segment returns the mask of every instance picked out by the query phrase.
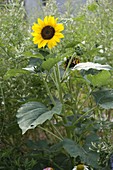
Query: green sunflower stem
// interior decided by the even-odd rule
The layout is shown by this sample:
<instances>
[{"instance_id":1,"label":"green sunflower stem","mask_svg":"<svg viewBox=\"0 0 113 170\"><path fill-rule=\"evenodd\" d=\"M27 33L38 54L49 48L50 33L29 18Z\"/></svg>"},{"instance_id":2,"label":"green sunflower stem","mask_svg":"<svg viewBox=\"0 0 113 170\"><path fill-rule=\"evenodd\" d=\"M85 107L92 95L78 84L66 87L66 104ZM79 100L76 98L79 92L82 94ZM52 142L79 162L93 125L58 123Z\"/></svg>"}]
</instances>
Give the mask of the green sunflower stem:
<instances>
[{"instance_id":1,"label":"green sunflower stem","mask_svg":"<svg viewBox=\"0 0 113 170\"><path fill-rule=\"evenodd\" d=\"M57 84L57 86L59 97L61 103L63 104L63 96L62 91L61 81L60 74L59 65L57 64L55 68L57 68L53 71L56 71L54 73ZM69 127L65 127L66 129L67 137L71 138L69 137L71 137L71 133L69 129L67 128ZM67 117L66 119L65 115L63 115L62 118L64 124L66 125L67 123ZM62 111L64 114L64 105L63 105L63 109Z\"/></svg>"},{"instance_id":2,"label":"green sunflower stem","mask_svg":"<svg viewBox=\"0 0 113 170\"><path fill-rule=\"evenodd\" d=\"M58 64L56 66L56 77L57 81L58 85L57 83L58 87L56 88L58 88L59 98L61 103L63 104L62 90L60 78L60 72Z\"/></svg>"},{"instance_id":3,"label":"green sunflower stem","mask_svg":"<svg viewBox=\"0 0 113 170\"><path fill-rule=\"evenodd\" d=\"M59 131L51 121L49 121L50 124L53 129L55 129L55 130L61 139L63 140L63 137Z\"/></svg>"},{"instance_id":4,"label":"green sunflower stem","mask_svg":"<svg viewBox=\"0 0 113 170\"><path fill-rule=\"evenodd\" d=\"M86 116L92 111L96 108L97 108L97 105L94 106L94 107L89 110L77 119L73 124L74 126L82 119Z\"/></svg>"},{"instance_id":5,"label":"green sunflower stem","mask_svg":"<svg viewBox=\"0 0 113 170\"><path fill-rule=\"evenodd\" d=\"M56 104L52 95L48 86L47 82L43 79L44 84L46 88L47 92L48 93L51 100L54 106L56 105Z\"/></svg>"},{"instance_id":6,"label":"green sunflower stem","mask_svg":"<svg viewBox=\"0 0 113 170\"><path fill-rule=\"evenodd\" d=\"M62 141L62 138L56 135L47 129L41 126L38 126L40 129L50 134L59 140Z\"/></svg>"},{"instance_id":7,"label":"green sunflower stem","mask_svg":"<svg viewBox=\"0 0 113 170\"><path fill-rule=\"evenodd\" d=\"M70 65L72 61L72 60L76 54L77 53L73 53L73 54L68 64L64 73L62 77L62 82L64 80L67 73Z\"/></svg>"}]
</instances>

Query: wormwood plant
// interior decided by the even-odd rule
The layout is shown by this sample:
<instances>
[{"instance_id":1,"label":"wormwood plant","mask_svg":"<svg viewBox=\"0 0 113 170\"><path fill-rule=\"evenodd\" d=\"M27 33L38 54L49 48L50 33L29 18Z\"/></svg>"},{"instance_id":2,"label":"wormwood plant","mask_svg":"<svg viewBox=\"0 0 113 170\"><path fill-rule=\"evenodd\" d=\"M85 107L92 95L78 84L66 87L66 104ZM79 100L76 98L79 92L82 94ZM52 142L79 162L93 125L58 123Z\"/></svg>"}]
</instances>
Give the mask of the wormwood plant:
<instances>
[{"instance_id":1,"label":"wormwood plant","mask_svg":"<svg viewBox=\"0 0 113 170\"><path fill-rule=\"evenodd\" d=\"M28 65L11 69L6 72L2 78L6 80L15 77L21 82L24 76L28 77L26 85L31 87L26 91L31 94L28 96L24 90L23 93L20 97L22 105L16 109L17 111L16 117L23 134L30 134L31 140L28 141L28 146L32 150L30 157L34 158L36 164L33 169L43 169L47 167L50 167L56 170L68 170L80 168L85 169L110 169L109 159L113 149L112 146L112 130L113 124L109 121L112 119L113 99L113 90L112 86L113 82L112 56L111 55L113 51L112 44L112 39L108 39L112 34L112 18L113 14L109 4L105 5L103 3L97 4L96 2L87 6L78 17L68 18L59 18L57 19L51 15L47 16L42 19L38 18L37 22L32 25L32 38L35 45L34 46L29 43L29 46L23 52L23 58L28 59ZM108 18L111 20L107 21L102 25L103 18ZM35 86L31 86L31 80L35 82ZM109 22L109 27L106 27L106 22Z\"/></svg>"},{"instance_id":2,"label":"wormwood plant","mask_svg":"<svg viewBox=\"0 0 113 170\"><path fill-rule=\"evenodd\" d=\"M28 29L27 24L25 18L25 10L22 3L13 3L13 1L10 1L12 2L8 4L2 3L0 5L0 41L0 169L11 169L9 170L25 169L29 170L34 166L35 162L32 158L25 157L25 153L23 156L24 141L24 140L21 136L21 134L17 125L16 116L15 118L15 113L18 107L20 107L20 103L23 101L22 97L27 97L29 92L29 87L31 90L31 84L30 86L28 82L28 87L26 89L26 84L28 79L27 74L25 77L25 75L20 78L20 77L12 76L15 72L16 74L16 68L18 71L17 75L19 75L19 68L21 73L22 73L22 69L21 68L26 66L27 62L26 58L23 58L23 52L28 49L27 48L30 42L29 39L30 39L27 29ZM5 75L8 70L12 70L15 69L15 71L10 72L10 77L7 79L5 79ZM35 84L35 81L33 77L33 81ZM23 163L23 158L24 156L24 161Z\"/></svg>"}]
</instances>

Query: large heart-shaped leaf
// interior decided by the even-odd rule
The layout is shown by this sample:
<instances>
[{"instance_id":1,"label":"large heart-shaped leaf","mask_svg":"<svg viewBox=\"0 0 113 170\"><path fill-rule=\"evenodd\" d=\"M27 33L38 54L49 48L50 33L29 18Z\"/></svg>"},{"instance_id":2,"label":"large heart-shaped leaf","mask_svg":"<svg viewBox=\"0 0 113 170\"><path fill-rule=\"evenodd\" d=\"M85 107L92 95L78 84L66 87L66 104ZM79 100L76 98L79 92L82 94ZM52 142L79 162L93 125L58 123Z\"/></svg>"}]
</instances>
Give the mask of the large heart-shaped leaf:
<instances>
[{"instance_id":1,"label":"large heart-shaped leaf","mask_svg":"<svg viewBox=\"0 0 113 170\"><path fill-rule=\"evenodd\" d=\"M96 152L91 151L89 150L87 151L85 150L77 144L72 140L68 139L64 139L62 143L63 144L63 148L68 152L68 155L69 153L71 157L75 157L76 158L78 156L80 156L80 158L83 162L87 162L86 163L91 165L95 167L98 167L97 163L98 161L99 154Z\"/></svg>"},{"instance_id":2,"label":"large heart-shaped leaf","mask_svg":"<svg viewBox=\"0 0 113 170\"><path fill-rule=\"evenodd\" d=\"M22 105L19 109L17 115L16 115L19 126L22 130L22 134L23 134L29 129L33 129L38 125L43 124L46 120L50 120L52 118L53 114L60 114L62 109L62 105L61 103L57 103L52 109L53 110L48 110L46 106L43 104L39 102L29 102L27 103Z\"/></svg>"},{"instance_id":3,"label":"large heart-shaped leaf","mask_svg":"<svg viewBox=\"0 0 113 170\"><path fill-rule=\"evenodd\" d=\"M87 70L91 69L102 70L109 70L113 69L111 66L107 65L102 65L98 63L88 62L84 62L86 63L79 63L76 65L75 66L72 70Z\"/></svg>"},{"instance_id":4,"label":"large heart-shaped leaf","mask_svg":"<svg viewBox=\"0 0 113 170\"><path fill-rule=\"evenodd\" d=\"M95 99L96 103L100 105L102 108L107 109L113 109L113 89L111 90L99 90L92 93Z\"/></svg>"},{"instance_id":5,"label":"large heart-shaped leaf","mask_svg":"<svg viewBox=\"0 0 113 170\"><path fill-rule=\"evenodd\" d=\"M99 154L100 153L96 152L90 150L85 157L84 161L88 164L92 166L93 167L97 168L98 169L99 168L98 164Z\"/></svg>"},{"instance_id":6,"label":"large heart-shaped leaf","mask_svg":"<svg viewBox=\"0 0 113 170\"><path fill-rule=\"evenodd\" d=\"M104 70L100 72L99 73L94 75L90 74L86 75L86 79L94 86L96 86L100 87L109 83L107 82L110 82L110 79L111 75L109 71L105 70Z\"/></svg>"},{"instance_id":7,"label":"large heart-shaped leaf","mask_svg":"<svg viewBox=\"0 0 113 170\"><path fill-rule=\"evenodd\" d=\"M68 153L68 155L69 153L71 157L75 157L80 156L82 157L84 153L83 149L82 148L81 149L79 145L75 144L75 142L73 140L69 139L64 139L63 142L63 147Z\"/></svg>"}]
</instances>

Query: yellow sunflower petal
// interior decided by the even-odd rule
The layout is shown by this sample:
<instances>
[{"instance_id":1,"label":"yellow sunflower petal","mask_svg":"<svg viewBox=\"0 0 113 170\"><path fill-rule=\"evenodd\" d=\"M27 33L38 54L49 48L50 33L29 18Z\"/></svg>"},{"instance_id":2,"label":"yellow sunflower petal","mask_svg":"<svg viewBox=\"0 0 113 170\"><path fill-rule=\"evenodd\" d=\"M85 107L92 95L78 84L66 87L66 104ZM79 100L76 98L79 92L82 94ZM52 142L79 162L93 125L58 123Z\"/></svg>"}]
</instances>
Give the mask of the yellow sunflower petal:
<instances>
[{"instance_id":1,"label":"yellow sunflower petal","mask_svg":"<svg viewBox=\"0 0 113 170\"><path fill-rule=\"evenodd\" d=\"M54 47L50 44L52 43L49 43L48 46L49 50L50 49Z\"/></svg>"},{"instance_id":2,"label":"yellow sunflower petal","mask_svg":"<svg viewBox=\"0 0 113 170\"><path fill-rule=\"evenodd\" d=\"M64 28L63 24L57 24L55 28L56 33L57 32L60 32L64 30Z\"/></svg>"},{"instance_id":3,"label":"yellow sunflower petal","mask_svg":"<svg viewBox=\"0 0 113 170\"><path fill-rule=\"evenodd\" d=\"M51 16L48 16L48 24L51 24Z\"/></svg>"},{"instance_id":4,"label":"yellow sunflower petal","mask_svg":"<svg viewBox=\"0 0 113 170\"><path fill-rule=\"evenodd\" d=\"M51 17L51 22L53 27L57 26L56 25L56 19L53 17Z\"/></svg>"},{"instance_id":5,"label":"yellow sunflower petal","mask_svg":"<svg viewBox=\"0 0 113 170\"><path fill-rule=\"evenodd\" d=\"M37 41L34 37L33 40L34 44L38 44L40 42L37 42Z\"/></svg>"},{"instance_id":6,"label":"yellow sunflower petal","mask_svg":"<svg viewBox=\"0 0 113 170\"><path fill-rule=\"evenodd\" d=\"M59 38L64 38L64 35L61 33L57 33L56 31L55 36L57 36Z\"/></svg>"},{"instance_id":7,"label":"yellow sunflower petal","mask_svg":"<svg viewBox=\"0 0 113 170\"><path fill-rule=\"evenodd\" d=\"M35 44L37 44L41 42L42 40L43 42L43 40L40 35L38 35L34 37L33 40Z\"/></svg>"},{"instance_id":8,"label":"yellow sunflower petal","mask_svg":"<svg viewBox=\"0 0 113 170\"><path fill-rule=\"evenodd\" d=\"M32 25L32 30L36 32L41 32L41 28L38 24L34 23L33 27Z\"/></svg>"},{"instance_id":9,"label":"yellow sunflower petal","mask_svg":"<svg viewBox=\"0 0 113 170\"><path fill-rule=\"evenodd\" d=\"M47 15L44 19L44 23L46 27L48 24L48 17Z\"/></svg>"},{"instance_id":10,"label":"yellow sunflower petal","mask_svg":"<svg viewBox=\"0 0 113 170\"><path fill-rule=\"evenodd\" d=\"M54 28L56 25L56 20L53 16L49 16L48 19L48 24Z\"/></svg>"},{"instance_id":11,"label":"yellow sunflower petal","mask_svg":"<svg viewBox=\"0 0 113 170\"><path fill-rule=\"evenodd\" d=\"M53 37L53 38L56 42L60 42L60 39L56 36Z\"/></svg>"},{"instance_id":12,"label":"yellow sunflower petal","mask_svg":"<svg viewBox=\"0 0 113 170\"><path fill-rule=\"evenodd\" d=\"M38 20L38 24L43 28L45 26L44 21L42 21L39 17Z\"/></svg>"},{"instance_id":13,"label":"yellow sunflower petal","mask_svg":"<svg viewBox=\"0 0 113 170\"><path fill-rule=\"evenodd\" d=\"M35 39L39 40L39 39L43 40L40 34L36 34L38 35L34 36Z\"/></svg>"},{"instance_id":14,"label":"yellow sunflower petal","mask_svg":"<svg viewBox=\"0 0 113 170\"><path fill-rule=\"evenodd\" d=\"M43 40L38 44L38 48L44 47L48 42L48 40Z\"/></svg>"},{"instance_id":15,"label":"yellow sunflower petal","mask_svg":"<svg viewBox=\"0 0 113 170\"><path fill-rule=\"evenodd\" d=\"M36 32L32 32L31 35L33 36L37 36L37 33Z\"/></svg>"},{"instance_id":16,"label":"yellow sunflower petal","mask_svg":"<svg viewBox=\"0 0 113 170\"><path fill-rule=\"evenodd\" d=\"M48 43L48 40L45 40L41 43L43 47Z\"/></svg>"},{"instance_id":17,"label":"yellow sunflower petal","mask_svg":"<svg viewBox=\"0 0 113 170\"><path fill-rule=\"evenodd\" d=\"M52 39L48 41L48 46L50 49L57 45L56 41L52 38Z\"/></svg>"}]
</instances>

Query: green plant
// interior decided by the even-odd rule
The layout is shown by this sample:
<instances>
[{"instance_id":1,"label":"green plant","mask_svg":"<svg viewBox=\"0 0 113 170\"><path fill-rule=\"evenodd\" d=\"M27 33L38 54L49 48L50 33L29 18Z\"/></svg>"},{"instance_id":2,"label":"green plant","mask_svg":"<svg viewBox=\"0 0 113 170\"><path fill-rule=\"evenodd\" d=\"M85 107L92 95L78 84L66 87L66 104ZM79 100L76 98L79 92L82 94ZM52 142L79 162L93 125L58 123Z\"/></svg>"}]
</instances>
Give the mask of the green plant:
<instances>
[{"instance_id":1,"label":"green plant","mask_svg":"<svg viewBox=\"0 0 113 170\"><path fill-rule=\"evenodd\" d=\"M7 20L2 19L2 33L3 37L0 41L2 45L1 51L2 57L0 61L1 67L1 85L2 123L1 133L2 139L2 147L4 148L2 154L2 162L1 167L11 169L42 169L50 166L57 170L71 169L76 165L82 163L86 164L89 169L110 169L109 159L113 149L112 146L112 130L113 124L111 121L112 117L113 101L112 76L113 78L112 59L112 19L113 13L110 2L106 0L106 4L100 1L100 4L94 3L87 5L78 16L69 18L60 16L59 21L63 23L65 28L63 32L65 38L53 49L49 50L47 47L38 49L36 45L34 46L31 39L27 24L23 18L24 17L23 12L19 12L20 18L14 12L19 10L17 6L10 6L2 10L11 11L10 15L6 14ZM23 134L27 133L22 137L16 122L16 117ZM7 24L9 19L14 23L14 26ZM25 164L20 163L24 157L26 159ZM11 29L11 34L5 34L6 31ZM80 60L80 64L76 65L76 60ZM17 17L14 21L13 14ZM76 66L71 68L71 64ZM13 159L11 158L11 154L13 155ZM8 159L10 163L6 163ZM23 30L25 27L25 33ZM107 26L109 21L109 26Z\"/></svg>"}]
</instances>

